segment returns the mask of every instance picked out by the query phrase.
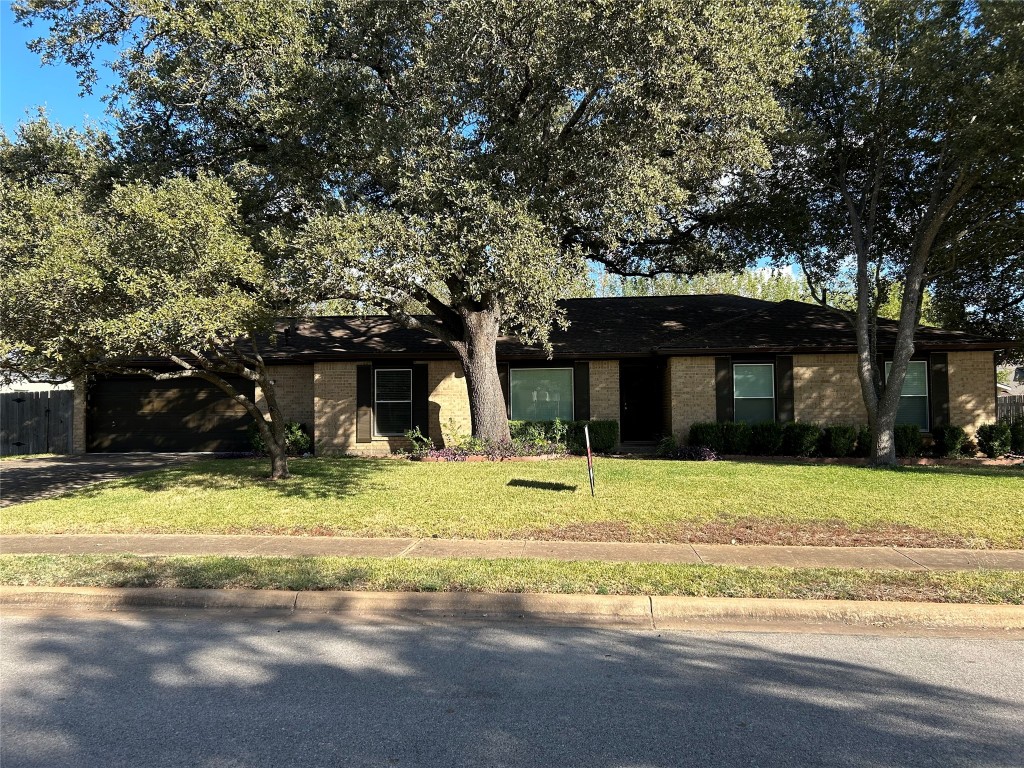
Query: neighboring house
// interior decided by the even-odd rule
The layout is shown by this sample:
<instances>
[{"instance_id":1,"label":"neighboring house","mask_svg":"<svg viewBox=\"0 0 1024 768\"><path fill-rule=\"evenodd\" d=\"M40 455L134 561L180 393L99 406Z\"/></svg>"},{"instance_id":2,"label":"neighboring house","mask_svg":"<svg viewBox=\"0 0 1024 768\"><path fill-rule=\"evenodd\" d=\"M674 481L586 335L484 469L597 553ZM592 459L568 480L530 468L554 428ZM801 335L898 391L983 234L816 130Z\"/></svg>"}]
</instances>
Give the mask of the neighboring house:
<instances>
[{"instance_id":1,"label":"neighboring house","mask_svg":"<svg viewBox=\"0 0 1024 768\"><path fill-rule=\"evenodd\" d=\"M729 420L863 424L867 422L857 375L854 336L845 320L818 306L791 301L777 303L726 295L570 299L564 302L570 326L551 334L553 356L506 337L498 345L499 369L510 419L611 419L619 421L623 444L646 444L670 433L684 438L693 422ZM286 418L309 425L319 454L380 454L407 445L404 432L415 425L440 444L448 426L463 434L471 430L465 378L453 353L440 341L423 332L404 329L386 317L318 317L283 324L265 350ZM112 377L76 388L76 449L95 451L160 450L246 450L248 421L243 411L206 383L189 380L160 382L138 377ZM922 328L918 333L900 412L901 422L918 424L924 432L947 422L965 427L971 433L996 416L994 351L1011 344L958 332ZM882 321L878 338L880 357L891 358L895 323Z\"/></svg>"},{"instance_id":2,"label":"neighboring house","mask_svg":"<svg viewBox=\"0 0 1024 768\"><path fill-rule=\"evenodd\" d=\"M998 366L1000 372L1005 371L1005 383L997 383L998 397L1024 396L1024 365L1007 365Z\"/></svg>"}]
</instances>

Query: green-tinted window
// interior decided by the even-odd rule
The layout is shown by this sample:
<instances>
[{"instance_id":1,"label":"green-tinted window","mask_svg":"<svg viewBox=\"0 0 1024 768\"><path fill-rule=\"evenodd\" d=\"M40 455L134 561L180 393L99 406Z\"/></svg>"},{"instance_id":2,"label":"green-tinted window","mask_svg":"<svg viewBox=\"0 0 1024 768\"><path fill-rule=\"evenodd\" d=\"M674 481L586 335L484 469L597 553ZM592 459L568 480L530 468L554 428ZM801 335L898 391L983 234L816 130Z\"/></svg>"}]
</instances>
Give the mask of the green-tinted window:
<instances>
[{"instance_id":1,"label":"green-tinted window","mask_svg":"<svg viewBox=\"0 0 1024 768\"><path fill-rule=\"evenodd\" d=\"M927 371L927 363L923 361L909 361L907 370L902 390L896 418L896 424L913 424L923 431L929 430L929 413ZM888 380L892 362L885 362L885 375Z\"/></svg>"},{"instance_id":2,"label":"green-tinted window","mask_svg":"<svg viewBox=\"0 0 1024 768\"><path fill-rule=\"evenodd\" d=\"M512 420L537 421L552 420L556 418L567 421L573 419L573 369L549 369L545 368L517 369L512 368L509 377L511 416Z\"/></svg>"},{"instance_id":3,"label":"green-tinted window","mask_svg":"<svg viewBox=\"0 0 1024 768\"><path fill-rule=\"evenodd\" d=\"M733 368L734 406L734 420L738 422L756 423L775 420L774 364L735 364Z\"/></svg>"},{"instance_id":4,"label":"green-tinted window","mask_svg":"<svg viewBox=\"0 0 1024 768\"><path fill-rule=\"evenodd\" d=\"M403 435L412 425L411 369L376 369L375 374L375 397L374 417L375 434L382 436L390 436Z\"/></svg>"}]
</instances>

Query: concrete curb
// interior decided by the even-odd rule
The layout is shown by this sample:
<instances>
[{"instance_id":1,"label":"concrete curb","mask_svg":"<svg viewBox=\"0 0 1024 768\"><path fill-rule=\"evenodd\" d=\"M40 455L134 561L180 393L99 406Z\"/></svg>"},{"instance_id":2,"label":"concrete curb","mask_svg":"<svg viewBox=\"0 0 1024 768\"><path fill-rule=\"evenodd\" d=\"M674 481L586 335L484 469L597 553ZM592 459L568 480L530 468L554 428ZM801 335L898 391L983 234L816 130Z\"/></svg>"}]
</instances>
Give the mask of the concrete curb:
<instances>
[{"instance_id":1,"label":"concrete curb","mask_svg":"<svg viewBox=\"0 0 1024 768\"><path fill-rule=\"evenodd\" d=\"M377 620L396 619L444 619L490 621L521 621L542 624L670 629L741 625L749 629L788 625L884 628L1024 631L1024 606L866 601L535 594L445 593L329 591L226 590L137 588L37 587L0 586L0 607L108 611L151 608L235 610L245 612L270 612L282 615L333 615Z\"/></svg>"}]
</instances>

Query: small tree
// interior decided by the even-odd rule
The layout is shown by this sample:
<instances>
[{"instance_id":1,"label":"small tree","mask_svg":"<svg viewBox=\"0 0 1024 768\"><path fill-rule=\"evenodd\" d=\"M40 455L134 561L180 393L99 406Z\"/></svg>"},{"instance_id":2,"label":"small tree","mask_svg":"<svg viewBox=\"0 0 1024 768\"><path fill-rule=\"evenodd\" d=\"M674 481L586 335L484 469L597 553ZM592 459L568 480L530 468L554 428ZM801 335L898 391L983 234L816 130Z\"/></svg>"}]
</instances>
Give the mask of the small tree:
<instances>
[{"instance_id":1,"label":"small tree","mask_svg":"<svg viewBox=\"0 0 1024 768\"><path fill-rule=\"evenodd\" d=\"M784 94L794 122L777 144L773 169L749 183L741 197L754 202L748 235L754 247L780 261L797 260L816 299L847 317L855 331L861 389L872 432L872 462L878 465L895 465L894 426L901 393L927 286L933 286L941 305L949 284L985 283L989 275L1019 262L1024 200L1024 80L1024 4L980 0L814 0L806 70ZM889 376L878 362L877 318L893 292L900 297L895 349ZM837 307L830 288L851 274L857 300L854 308ZM1005 287L1007 300L1019 295L1020 284Z\"/></svg>"},{"instance_id":2,"label":"small tree","mask_svg":"<svg viewBox=\"0 0 1024 768\"><path fill-rule=\"evenodd\" d=\"M348 298L382 308L407 327L426 329L449 344L462 361L469 392L474 436L495 440L509 439L496 362L495 340L505 332L542 345L560 315L556 302L582 273L584 257L627 269L654 261L682 271L699 271L726 260L710 236L725 176L768 162L763 136L780 122L773 90L793 75L803 18L795 0L426 0L320 0L206 4L144 3L127 10L106 0L25 0L15 5L19 19L44 21L51 32L34 45L47 58L78 66L88 87L94 50L105 43L117 46L123 144L128 157L159 175L205 168L227 178L238 193L247 224L291 257L298 281L312 279L316 299Z\"/></svg>"},{"instance_id":3,"label":"small tree","mask_svg":"<svg viewBox=\"0 0 1024 768\"><path fill-rule=\"evenodd\" d=\"M255 336L273 325L274 311L284 306L275 291L275 279L239 229L233 192L220 181L204 177L191 181L176 177L154 186L138 182L119 185L111 181L111 168L97 151L103 139L59 130L42 121L24 126L16 144L0 134L0 365L5 371L67 379L95 373L138 373L157 379L199 378L217 386L252 415L270 455L272 479L288 477L283 420L273 386ZM258 385L266 401L267 413L262 413L252 397L234 385L235 376ZM157 360L167 364L139 364L139 360Z\"/></svg>"}]
</instances>

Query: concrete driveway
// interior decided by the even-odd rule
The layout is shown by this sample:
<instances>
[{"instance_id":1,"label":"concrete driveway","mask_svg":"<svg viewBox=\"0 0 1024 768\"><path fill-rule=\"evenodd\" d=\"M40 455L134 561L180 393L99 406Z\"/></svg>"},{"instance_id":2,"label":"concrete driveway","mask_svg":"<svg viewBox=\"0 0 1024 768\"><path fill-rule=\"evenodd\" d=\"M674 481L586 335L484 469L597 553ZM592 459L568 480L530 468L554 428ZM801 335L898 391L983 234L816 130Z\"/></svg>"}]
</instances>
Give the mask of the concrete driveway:
<instances>
[{"instance_id":1,"label":"concrete driveway","mask_svg":"<svg viewBox=\"0 0 1024 768\"><path fill-rule=\"evenodd\" d=\"M210 454L158 453L125 453L121 454L91 454L20 460L9 460L0 462L0 508L6 506L56 495L99 482L110 480L149 470L165 468L170 465L200 458L210 458Z\"/></svg>"}]
</instances>

